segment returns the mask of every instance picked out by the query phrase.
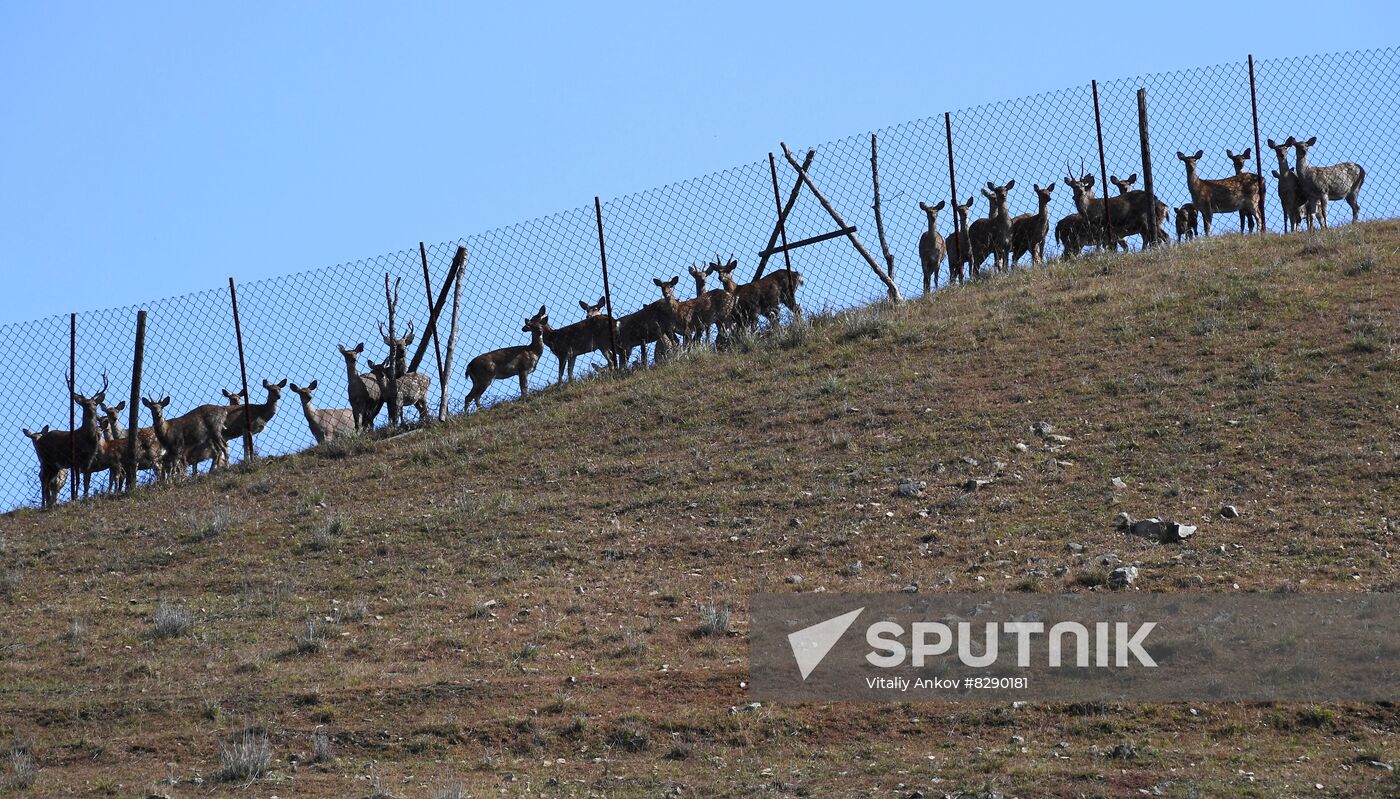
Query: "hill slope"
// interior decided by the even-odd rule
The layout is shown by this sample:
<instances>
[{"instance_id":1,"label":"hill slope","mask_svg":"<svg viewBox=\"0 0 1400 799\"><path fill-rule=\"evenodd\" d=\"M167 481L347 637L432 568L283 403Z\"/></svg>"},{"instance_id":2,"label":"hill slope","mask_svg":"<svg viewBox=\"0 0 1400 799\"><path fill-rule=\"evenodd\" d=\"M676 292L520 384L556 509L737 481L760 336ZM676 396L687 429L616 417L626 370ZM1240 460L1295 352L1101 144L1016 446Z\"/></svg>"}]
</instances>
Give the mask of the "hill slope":
<instances>
[{"instance_id":1,"label":"hill slope","mask_svg":"<svg viewBox=\"0 0 1400 799\"><path fill-rule=\"evenodd\" d=\"M746 698L746 601L752 591L1092 590L1113 557L1140 565L1142 590L1394 590L1400 581L1391 551L1400 528L1400 222L1382 222L1257 241L1228 236L1151 254L1092 258L955 288L907 305L824 317L729 353L698 355L622 379L594 378L396 439L344 443L175 488L0 518L0 738L27 741L39 766L36 792L115 796L245 794L238 783L211 783L223 738L248 724L268 731L274 772L256 795L365 796L379 783L392 796L424 797L451 779L478 795L882 795L993 787L1010 795L1117 796L1156 788L1161 795L1315 795L1314 784L1364 797L1394 790L1394 776L1357 760L1398 758L1395 707L1205 706L775 706L731 714ZM1169 549L1122 537L1110 524L1117 511L1190 520L1202 527L1193 545ZM295 766L320 726L331 735L334 762ZM190 610L188 633L156 637L153 617ZM1073 440L1055 445L1028 429L1043 420ZM1138 758L1112 761L1094 752L1134 742ZM922 498L894 496L903 478L927 481ZM1216 513L1227 502L1242 513L1228 522Z\"/></svg>"}]
</instances>

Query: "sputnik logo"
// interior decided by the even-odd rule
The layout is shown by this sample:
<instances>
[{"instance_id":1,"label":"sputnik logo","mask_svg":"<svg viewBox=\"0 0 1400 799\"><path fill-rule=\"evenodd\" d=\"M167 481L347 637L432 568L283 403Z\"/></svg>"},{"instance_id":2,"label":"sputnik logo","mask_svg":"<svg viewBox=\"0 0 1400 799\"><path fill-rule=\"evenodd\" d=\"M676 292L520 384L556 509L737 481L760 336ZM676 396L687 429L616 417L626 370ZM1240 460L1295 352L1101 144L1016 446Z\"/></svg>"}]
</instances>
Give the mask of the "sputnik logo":
<instances>
[{"instance_id":1,"label":"sputnik logo","mask_svg":"<svg viewBox=\"0 0 1400 799\"><path fill-rule=\"evenodd\" d=\"M804 682L827 655L865 608L858 609L818 623L789 634L788 639Z\"/></svg>"}]
</instances>

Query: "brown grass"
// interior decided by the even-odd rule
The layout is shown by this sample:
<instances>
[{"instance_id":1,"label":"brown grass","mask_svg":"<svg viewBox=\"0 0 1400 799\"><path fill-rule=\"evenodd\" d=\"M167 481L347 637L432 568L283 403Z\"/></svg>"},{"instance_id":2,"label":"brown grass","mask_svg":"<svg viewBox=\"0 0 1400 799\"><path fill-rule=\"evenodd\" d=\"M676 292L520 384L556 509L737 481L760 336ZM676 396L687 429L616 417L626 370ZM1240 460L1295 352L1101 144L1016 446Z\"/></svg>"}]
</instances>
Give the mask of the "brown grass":
<instances>
[{"instance_id":1,"label":"brown grass","mask_svg":"<svg viewBox=\"0 0 1400 799\"><path fill-rule=\"evenodd\" d=\"M427 797L459 783L468 795L744 796L929 795L988 788L1019 796L1394 795L1394 775L1364 762L1398 760L1394 706L780 705L745 713L747 599L754 590L1068 591L1099 590L1107 553L1139 566L1145 591L1396 590L1393 550L1400 527L1400 327L1400 222L1379 222L1257 241L1228 236L1148 255L1095 257L941 292L927 300L822 318L725 354L691 356L639 375L585 380L416 434L280 459L190 485L0 518L0 645L0 741L23 741L35 764L35 794L245 796L241 783L214 783L230 743L255 725L271 747L265 794ZM1189 547L1163 548L1115 532L1117 511L1177 518L1202 527ZM188 609L197 622L186 636L152 636L151 619L164 602ZM1073 440L1055 450L1028 428L1042 419ZM319 729L335 743L335 758L315 763L307 747ZM902 478L928 482L920 498L894 495ZM1227 522L1216 511L1229 502L1243 515ZM1107 756L1130 742L1135 758ZM969 494L968 479L993 480Z\"/></svg>"}]
</instances>

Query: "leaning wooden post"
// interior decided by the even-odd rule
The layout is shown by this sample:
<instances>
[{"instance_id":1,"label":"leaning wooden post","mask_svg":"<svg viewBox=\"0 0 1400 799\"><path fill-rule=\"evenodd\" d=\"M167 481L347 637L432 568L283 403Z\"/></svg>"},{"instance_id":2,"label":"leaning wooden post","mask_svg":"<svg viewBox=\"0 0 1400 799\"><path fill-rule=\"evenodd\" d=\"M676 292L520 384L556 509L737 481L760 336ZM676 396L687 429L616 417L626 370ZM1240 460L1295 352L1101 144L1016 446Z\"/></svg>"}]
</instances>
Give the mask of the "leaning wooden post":
<instances>
[{"instance_id":1,"label":"leaning wooden post","mask_svg":"<svg viewBox=\"0 0 1400 799\"><path fill-rule=\"evenodd\" d=\"M1144 237L1144 248L1154 246L1157 242L1158 221L1156 217L1156 199L1154 188L1148 121L1148 114L1145 88L1139 88L1137 96L1140 138L1141 160L1145 192L1149 200L1149 216L1147 230L1150 234Z\"/></svg>"},{"instance_id":2,"label":"leaning wooden post","mask_svg":"<svg viewBox=\"0 0 1400 799\"><path fill-rule=\"evenodd\" d=\"M622 366L616 340L616 323L612 307L602 214L600 198L595 195L595 213L600 252L601 267L608 315L611 320L609 327L610 345L614 368L618 368Z\"/></svg>"},{"instance_id":3,"label":"leaning wooden post","mask_svg":"<svg viewBox=\"0 0 1400 799\"><path fill-rule=\"evenodd\" d=\"M134 352L130 390L127 450L125 456L124 470L126 474L126 493L130 494L135 489L137 482L137 453L141 381L142 376L147 312L142 308L137 314Z\"/></svg>"},{"instance_id":4,"label":"leaning wooden post","mask_svg":"<svg viewBox=\"0 0 1400 799\"><path fill-rule=\"evenodd\" d=\"M74 393L76 389L76 313L70 313L70 366L67 384L69 397L69 436L71 452L70 465L71 486L70 490L71 496L70 501L76 502L78 498L78 464Z\"/></svg>"},{"instance_id":5,"label":"leaning wooden post","mask_svg":"<svg viewBox=\"0 0 1400 799\"><path fill-rule=\"evenodd\" d=\"M1101 184L1104 196L1102 203L1102 208L1108 245L1116 253L1116 240L1113 230L1112 221L1108 212L1108 186L1109 186L1102 132L1100 108L1097 81L1091 81L1098 149L1101 172Z\"/></svg>"},{"instance_id":6,"label":"leaning wooden post","mask_svg":"<svg viewBox=\"0 0 1400 799\"><path fill-rule=\"evenodd\" d=\"M881 197L878 167L877 136L872 132L871 137L871 163L874 201L873 205L878 237L884 258L888 266L888 275L892 280L895 275L895 260L887 241L883 220L881 206Z\"/></svg>"},{"instance_id":7,"label":"leaning wooden post","mask_svg":"<svg viewBox=\"0 0 1400 799\"><path fill-rule=\"evenodd\" d=\"M954 231L952 248L948 252L950 284L952 280L952 266L955 256L960 266L962 262L962 255L961 250L964 242L968 242L968 233L963 215L958 212L958 192L956 186L956 177L954 163L954 153L950 111L945 113L945 131L951 195L951 204L954 220ZM937 287L936 272L933 286Z\"/></svg>"},{"instance_id":8,"label":"leaning wooden post","mask_svg":"<svg viewBox=\"0 0 1400 799\"><path fill-rule=\"evenodd\" d=\"M788 239L786 231L784 212L777 176L774 154L770 152L768 156L775 202L775 206L778 211L778 218L777 227L781 238L785 267L787 274L789 289L793 292L794 307L796 307L795 294Z\"/></svg>"},{"instance_id":9,"label":"leaning wooden post","mask_svg":"<svg viewBox=\"0 0 1400 799\"><path fill-rule=\"evenodd\" d=\"M431 316L433 304L433 299L431 281L425 243L420 240L420 254L423 270L426 300ZM445 384L444 367L443 357L436 329L430 325L425 338L431 337L435 351L438 376L440 384Z\"/></svg>"},{"instance_id":10,"label":"leaning wooden post","mask_svg":"<svg viewBox=\"0 0 1400 799\"><path fill-rule=\"evenodd\" d=\"M801 179L823 207L840 228L849 231L845 234L854 247L885 286L891 302L903 302L897 285L884 271L832 204L819 189L806 171L802 168L785 143L779 143L788 162L797 172Z\"/></svg>"},{"instance_id":11,"label":"leaning wooden post","mask_svg":"<svg viewBox=\"0 0 1400 799\"><path fill-rule=\"evenodd\" d=\"M1254 150L1259 189L1259 202L1258 206L1259 222L1258 230L1261 235L1265 230L1265 224L1264 207L1265 203L1264 180L1262 175L1263 163L1263 158L1260 148L1260 140L1255 72L1253 55L1248 54L1248 64L1254 140Z\"/></svg>"},{"instance_id":12,"label":"leaning wooden post","mask_svg":"<svg viewBox=\"0 0 1400 799\"><path fill-rule=\"evenodd\" d=\"M430 312L426 330L435 331L443 308L445 304L448 291L460 269L464 267L467 255L465 247L459 245L439 293L436 301L430 301ZM425 354L429 337L425 334L420 339L413 357L406 366L406 373L417 371Z\"/></svg>"},{"instance_id":13,"label":"leaning wooden post","mask_svg":"<svg viewBox=\"0 0 1400 799\"><path fill-rule=\"evenodd\" d=\"M251 398L248 386L246 371L245 351L234 278L230 276L229 284L239 359L240 375L242 384L244 424L243 428L244 462L251 460L255 454L253 447L251 424Z\"/></svg>"},{"instance_id":14,"label":"leaning wooden post","mask_svg":"<svg viewBox=\"0 0 1400 799\"><path fill-rule=\"evenodd\" d=\"M460 248L463 256L463 267L455 274L452 307L450 318L450 331L445 353L443 370L445 376L441 383L441 405L439 411L439 419L444 421L448 413L449 401L449 383L458 332L459 316L459 311L465 267L465 248Z\"/></svg>"}]
</instances>

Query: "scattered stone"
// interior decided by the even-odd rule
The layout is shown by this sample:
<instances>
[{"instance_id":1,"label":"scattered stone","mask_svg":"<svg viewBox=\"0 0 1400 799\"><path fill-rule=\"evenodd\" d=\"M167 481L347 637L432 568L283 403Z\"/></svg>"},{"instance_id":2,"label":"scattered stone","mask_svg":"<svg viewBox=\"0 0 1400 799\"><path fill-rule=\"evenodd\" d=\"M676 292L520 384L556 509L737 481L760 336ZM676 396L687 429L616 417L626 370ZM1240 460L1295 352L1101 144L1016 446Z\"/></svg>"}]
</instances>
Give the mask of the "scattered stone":
<instances>
[{"instance_id":1,"label":"scattered stone","mask_svg":"<svg viewBox=\"0 0 1400 799\"><path fill-rule=\"evenodd\" d=\"M752 713L761 709L763 705L759 702L752 702L744 705L735 706L731 706L729 710L729 715L737 715L741 713Z\"/></svg>"},{"instance_id":2,"label":"scattered stone","mask_svg":"<svg viewBox=\"0 0 1400 799\"><path fill-rule=\"evenodd\" d=\"M1159 541L1167 525L1159 518L1155 517L1150 518L1143 519L1133 523L1130 529L1132 535Z\"/></svg>"},{"instance_id":3,"label":"scattered stone","mask_svg":"<svg viewBox=\"0 0 1400 799\"><path fill-rule=\"evenodd\" d=\"M789 521L789 526L795 528L799 528L803 525L799 517L792 517Z\"/></svg>"},{"instance_id":4,"label":"scattered stone","mask_svg":"<svg viewBox=\"0 0 1400 799\"><path fill-rule=\"evenodd\" d=\"M963 456L962 461L966 464L974 467L980 465L978 460L970 456Z\"/></svg>"},{"instance_id":5,"label":"scattered stone","mask_svg":"<svg viewBox=\"0 0 1400 799\"><path fill-rule=\"evenodd\" d=\"M1010 739L1010 743L1018 745L1025 743L1025 738L1020 735L1012 735Z\"/></svg>"},{"instance_id":6,"label":"scattered stone","mask_svg":"<svg viewBox=\"0 0 1400 799\"><path fill-rule=\"evenodd\" d=\"M1115 568L1109 575L1108 580L1108 584L1112 589L1119 590L1127 588L1138 578L1139 570L1133 566Z\"/></svg>"},{"instance_id":7,"label":"scattered stone","mask_svg":"<svg viewBox=\"0 0 1400 799\"><path fill-rule=\"evenodd\" d=\"M1021 452L1025 452L1029 449L1028 445L1024 442L1019 441L1014 444L1014 449Z\"/></svg>"},{"instance_id":8,"label":"scattered stone","mask_svg":"<svg viewBox=\"0 0 1400 799\"><path fill-rule=\"evenodd\" d=\"M1130 742L1125 742L1117 745L1108 753L1108 757L1115 759L1126 760L1134 760L1137 756L1137 751L1135 745Z\"/></svg>"},{"instance_id":9,"label":"scattered stone","mask_svg":"<svg viewBox=\"0 0 1400 799\"><path fill-rule=\"evenodd\" d=\"M1081 554L1085 551L1085 547L1083 545L1073 542L1066 543L1066 550L1071 553L1076 554Z\"/></svg>"},{"instance_id":10,"label":"scattered stone","mask_svg":"<svg viewBox=\"0 0 1400 799\"><path fill-rule=\"evenodd\" d=\"M1234 519L1239 517L1239 512L1236 506L1227 504L1222 507L1219 512L1222 517L1226 519Z\"/></svg>"},{"instance_id":11,"label":"scattered stone","mask_svg":"<svg viewBox=\"0 0 1400 799\"><path fill-rule=\"evenodd\" d=\"M1393 764L1373 759L1365 761L1365 764L1373 768L1392 772L1396 769Z\"/></svg>"},{"instance_id":12,"label":"scattered stone","mask_svg":"<svg viewBox=\"0 0 1400 799\"><path fill-rule=\"evenodd\" d=\"M1119 557L1116 553L1110 552L1104 554L1099 560L1100 564L1104 566L1111 566L1121 561Z\"/></svg>"},{"instance_id":13,"label":"scattered stone","mask_svg":"<svg viewBox=\"0 0 1400 799\"><path fill-rule=\"evenodd\" d=\"M1066 444L1073 441L1072 437L1056 434L1048 434L1043 437L1057 444Z\"/></svg>"},{"instance_id":14,"label":"scattered stone","mask_svg":"<svg viewBox=\"0 0 1400 799\"><path fill-rule=\"evenodd\" d=\"M859 575L863 569L863 564L861 560L856 560L846 566L844 570L846 574L852 576Z\"/></svg>"},{"instance_id":15,"label":"scattered stone","mask_svg":"<svg viewBox=\"0 0 1400 799\"><path fill-rule=\"evenodd\" d=\"M923 496L927 484L925 481L909 478L900 480L896 489L895 494L902 498L917 498Z\"/></svg>"},{"instance_id":16,"label":"scattered stone","mask_svg":"<svg viewBox=\"0 0 1400 799\"><path fill-rule=\"evenodd\" d=\"M919 588L917 583L910 583L901 589L903 593L912 594L919 592Z\"/></svg>"},{"instance_id":17,"label":"scattered stone","mask_svg":"<svg viewBox=\"0 0 1400 799\"><path fill-rule=\"evenodd\" d=\"M1058 577L1066 575L1069 570L1067 566L1061 564L1054 567L1053 574Z\"/></svg>"},{"instance_id":18,"label":"scattered stone","mask_svg":"<svg viewBox=\"0 0 1400 799\"><path fill-rule=\"evenodd\" d=\"M795 574L787 577L786 579L786 583L791 585L798 586L802 585L803 581L803 576Z\"/></svg>"},{"instance_id":19,"label":"scattered stone","mask_svg":"<svg viewBox=\"0 0 1400 799\"><path fill-rule=\"evenodd\" d=\"M1131 528L1133 524L1133 519L1127 512L1119 512L1114 519L1114 524L1117 529L1125 532Z\"/></svg>"},{"instance_id":20,"label":"scattered stone","mask_svg":"<svg viewBox=\"0 0 1400 799\"><path fill-rule=\"evenodd\" d=\"M1123 481L1121 477L1113 477L1111 483L1115 489L1126 489L1127 485L1125 481Z\"/></svg>"},{"instance_id":21,"label":"scattered stone","mask_svg":"<svg viewBox=\"0 0 1400 799\"><path fill-rule=\"evenodd\" d=\"M1037 421L1030 425L1030 431L1039 436L1044 437L1053 434L1056 428L1051 423L1044 421Z\"/></svg>"},{"instance_id":22,"label":"scattered stone","mask_svg":"<svg viewBox=\"0 0 1400 799\"><path fill-rule=\"evenodd\" d=\"M974 492L992 484L994 482L989 479L978 479L974 478L968 480L962 484L963 491Z\"/></svg>"},{"instance_id":23,"label":"scattered stone","mask_svg":"<svg viewBox=\"0 0 1400 799\"><path fill-rule=\"evenodd\" d=\"M1160 543L1178 543L1194 536L1197 530L1196 526L1181 524L1177 522L1168 522L1159 537Z\"/></svg>"}]
</instances>

